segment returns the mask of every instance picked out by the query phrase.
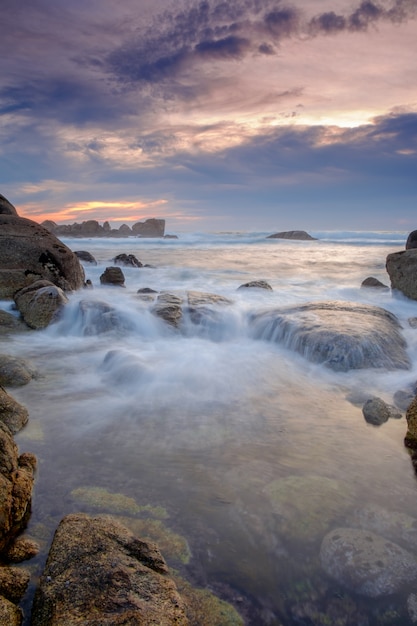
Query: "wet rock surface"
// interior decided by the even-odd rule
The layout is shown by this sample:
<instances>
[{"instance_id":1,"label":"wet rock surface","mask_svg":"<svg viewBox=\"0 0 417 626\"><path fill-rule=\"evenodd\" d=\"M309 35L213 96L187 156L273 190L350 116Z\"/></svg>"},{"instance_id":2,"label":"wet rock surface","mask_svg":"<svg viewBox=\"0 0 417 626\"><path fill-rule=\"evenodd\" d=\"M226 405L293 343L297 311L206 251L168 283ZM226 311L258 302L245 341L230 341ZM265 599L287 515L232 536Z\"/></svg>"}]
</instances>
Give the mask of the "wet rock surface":
<instances>
[{"instance_id":1,"label":"wet rock surface","mask_svg":"<svg viewBox=\"0 0 417 626\"><path fill-rule=\"evenodd\" d=\"M17 308L26 324L33 329L43 329L56 320L57 320L62 309L68 302L68 298L62 290L54 284L48 281L40 280L18 291L14 296L14 300Z\"/></svg>"},{"instance_id":2,"label":"wet rock surface","mask_svg":"<svg viewBox=\"0 0 417 626\"><path fill-rule=\"evenodd\" d=\"M410 249L389 254L386 259L386 269L390 277L392 290L397 290L410 299L417 300L417 248Z\"/></svg>"}]
</instances>

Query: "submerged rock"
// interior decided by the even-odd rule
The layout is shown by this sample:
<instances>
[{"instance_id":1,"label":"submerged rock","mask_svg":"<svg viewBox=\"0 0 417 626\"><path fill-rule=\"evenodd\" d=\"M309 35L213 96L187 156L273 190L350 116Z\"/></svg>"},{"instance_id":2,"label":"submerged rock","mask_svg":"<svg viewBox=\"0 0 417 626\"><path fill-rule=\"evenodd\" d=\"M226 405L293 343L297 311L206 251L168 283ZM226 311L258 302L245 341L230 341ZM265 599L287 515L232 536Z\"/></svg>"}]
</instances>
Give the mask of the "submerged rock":
<instances>
[{"instance_id":1,"label":"submerged rock","mask_svg":"<svg viewBox=\"0 0 417 626\"><path fill-rule=\"evenodd\" d=\"M101 284L106 285L113 285L121 287L124 287L125 279L124 275L120 267L107 267L103 273L100 277Z\"/></svg>"},{"instance_id":2,"label":"submerged rock","mask_svg":"<svg viewBox=\"0 0 417 626\"><path fill-rule=\"evenodd\" d=\"M417 519L403 512L388 510L376 504L369 504L355 511L349 521L349 526L353 526L365 530L369 530L392 541L413 552L417 551Z\"/></svg>"},{"instance_id":3,"label":"submerged rock","mask_svg":"<svg viewBox=\"0 0 417 626\"><path fill-rule=\"evenodd\" d=\"M337 528L326 535L322 542L320 552L320 560L323 568L330 577L349 590L364 596L375 598L393 594L401 589L404 584L413 582L417 577L417 561L414 556L393 542L370 531L347 528Z\"/></svg>"},{"instance_id":4,"label":"submerged rock","mask_svg":"<svg viewBox=\"0 0 417 626\"><path fill-rule=\"evenodd\" d=\"M369 277L365 279L364 279L360 286L363 288L375 288L385 290L389 290L389 287L374 277Z\"/></svg>"},{"instance_id":5,"label":"submerged rock","mask_svg":"<svg viewBox=\"0 0 417 626\"><path fill-rule=\"evenodd\" d=\"M11 433L11 434L15 434L21 430L28 422L28 410L11 396L6 391L0 387L0 421L7 426Z\"/></svg>"},{"instance_id":6,"label":"submerged rock","mask_svg":"<svg viewBox=\"0 0 417 626\"><path fill-rule=\"evenodd\" d=\"M118 255L112 259L115 264L117 264L129 267L135 267L139 268L143 267L143 264L139 261L135 255L122 253Z\"/></svg>"},{"instance_id":7,"label":"submerged rock","mask_svg":"<svg viewBox=\"0 0 417 626\"><path fill-rule=\"evenodd\" d=\"M138 539L127 529L112 520L73 513L62 520L55 534L46 565L35 596L32 614L32 626L61 626L65 624L82 624L86 626L132 624L167 626L187 626L186 607L176 588L175 583L169 575L168 567L156 546Z\"/></svg>"},{"instance_id":8,"label":"submerged rock","mask_svg":"<svg viewBox=\"0 0 417 626\"><path fill-rule=\"evenodd\" d=\"M153 314L167 322L171 327L178 328L182 318L182 307L183 299L176 295L164 292L158 295L156 302L152 309Z\"/></svg>"},{"instance_id":9,"label":"submerged rock","mask_svg":"<svg viewBox=\"0 0 417 626\"><path fill-rule=\"evenodd\" d=\"M390 277L392 289L397 290L410 299L417 300L417 249L414 248L389 254L386 259L386 269Z\"/></svg>"},{"instance_id":10,"label":"submerged rock","mask_svg":"<svg viewBox=\"0 0 417 626\"><path fill-rule=\"evenodd\" d=\"M279 342L288 348L294 350L313 362L322 364L336 371L345 371L364 368L409 369L410 363L406 350L406 343L401 333L401 327L396 317L384 309L374 306L344 302L317 302L284 309L277 309L254 315L250 318L255 338Z\"/></svg>"},{"instance_id":11,"label":"submerged rock","mask_svg":"<svg viewBox=\"0 0 417 626\"><path fill-rule=\"evenodd\" d=\"M133 329L133 322L119 312L117 309L105 302L94 300L82 300L79 304L80 322L82 327L82 331L85 336L97 335L114 331L119 332L123 332Z\"/></svg>"}]
</instances>

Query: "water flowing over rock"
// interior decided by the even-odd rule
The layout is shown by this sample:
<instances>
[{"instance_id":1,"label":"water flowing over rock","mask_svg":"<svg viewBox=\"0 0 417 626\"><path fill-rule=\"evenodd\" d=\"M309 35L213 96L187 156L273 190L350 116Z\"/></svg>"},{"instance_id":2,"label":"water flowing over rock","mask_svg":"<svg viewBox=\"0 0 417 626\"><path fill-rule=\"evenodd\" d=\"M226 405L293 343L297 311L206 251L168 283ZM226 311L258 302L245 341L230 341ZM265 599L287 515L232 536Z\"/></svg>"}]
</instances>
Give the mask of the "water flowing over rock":
<instances>
[{"instance_id":1,"label":"water flowing over rock","mask_svg":"<svg viewBox=\"0 0 417 626\"><path fill-rule=\"evenodd\" d=\"M312 362L320 363L336 371L347 371L351 369L371 368L408 369L410 364L406 349L406 343L400 332L401 327L396 317L384 309L373 306L344 302L331 302L317 302L284 309L278 309L253 315L251 319L252 331L255 338L279 342L302 355Z\"/></svg>"},{"instance_id":2,"label":"water flowing over rock","mask_svg":"<svg viewBox=\"0 0 417 626\"><path fill-rule=\"evenodd\" d=\"M57 529L44 571L35 598L32 615L32 626L61 626L65 624L82 624L86 626L130 624L169 626L186 626L189 622L186 616L186 608L169 573L166 563L155 545L138 539L129 531L109 518L91 517L81 514L72 514L64 518Z\"/></svg>"},{"instance_id":3,"label":"water flowing over rock","mask_svg":"<svg viewBox=\"0 0 417 626\"><path fill-rule=\"evenodd\" d=\"M101 334L115 331L121 333L132 330L133 326L132 322L123 315L120 311L105 302L92 300L81 300L78 307L79 319L73 323L79 326L84 336L100 335Z\"/></svg>"},{"instance_id":4,"label":"water flowing over rock","mask_svg":"<svg viewBox=\"0 0 417 626\"><path fill-rule=\"evenodd\" d=\"M48 280L64 291L72 291L82 287L85 279L84 271L76 255L49 231L31 220L12 215L0 214L0 298L10 298L19 290L40 279Z\"/></svg>"},{"instance_id":5,"label":"water flowing over rock","mask_svg":"<svg viewBox=\"0 0 417 626\"><path fill-rule=\"evenodd\" d=\"M177 295L164 292L158 295L156 302L152 309L153 314L167 322L171 327L178 328L182 318L182 307L183 299Z\"/></svg>"},{"instance_id":6,"label":"water flowing over rock","mask_svg":"<svg viewBox=\"0 0 417 626\"><path fill-rule=\"evenodd\" d=\"M281 239L302 240L317 240L305 231L301 230L293 230L291 231L284 231L273 234L266 237L269 239Z\"/></svg>"},{"instance_id":7,"label":"water flowing over rock","mask_svg":"<svg viewBox=\"0 0 417 626\"><path fill-rule=\"evenodd\" d=\"M391 283L391 288L400 292L410 299L417 300L417 248L410 249L389 254L386 259L386 269L390 277Z\"/></svg>"},{"instance_id":8,"label":"water flowing over rock","mask_svg":"<svg viewBox=\"0 0 417 626\"><path fill-rule=\"evenodd\" d=\"M150 218L142 222L135 223L132 227L132 231L134 235L142 237L164 237L165 229L165 219Z\"/></svg>"},{"instance_id":9,"label":"water flowing over rock","mask_svg":"<svg viewBox=\"0 0 417 626\"><path fill-rule=\"evenodd\" d=\"M321 545L320 554L321 564L326 573L340 584L350 590L361 595L373 598L393 594L401 588L404 584L413 582L417 577L417 560L413 555L391 541L372 532L347 528L336 528L325 536Z\"/></svg>"},{"instance_id":10,"label":"water flowing over rock","mask_svg":"<svg viewBox=\"0 0 417 626\"><path fill-rule=\"evenodd\" d=\"M35 370L23 359L3 354L0 354L0 386L9 386L16 387L26 385L31 381L35 374Z\"/></svg>"}]
</instances>

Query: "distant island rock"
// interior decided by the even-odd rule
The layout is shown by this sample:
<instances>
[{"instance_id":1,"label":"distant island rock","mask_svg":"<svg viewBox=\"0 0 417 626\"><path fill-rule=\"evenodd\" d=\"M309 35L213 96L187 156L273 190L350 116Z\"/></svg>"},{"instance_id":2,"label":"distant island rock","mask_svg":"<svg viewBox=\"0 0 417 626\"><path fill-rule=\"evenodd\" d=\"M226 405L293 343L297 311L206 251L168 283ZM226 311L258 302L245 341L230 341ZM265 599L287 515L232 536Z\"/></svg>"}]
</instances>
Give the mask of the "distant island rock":
<instances>
[{"instance_id":1,"label":"distant island rock","mask_svg":"<svg viewBox=\"0 0 417 626\"><path fill-rule=\"evenodd\" d=\"M76 223L63 225L59 225L49 219L41 223L42 226L57 236L80 237L124 237L133 236L147 238L155 238L164 237L165 233L165 219L151 218L141 222L137 222L131 227L123 223L118 229L112 229L107 221L100 225L98 221L94 220L88 220L81 223Z\"/></svg>"},{"instance_id":2,"label":"distant island rock","mask_svg":"<svg viewBox=\"0 0 417 626\"><path fill-rule=\"evenodd\" d=\"M276 233L271 235L266 238L271 239L281 239L302 240L317 240L317 239L308 234L306 231L296 230L286 231Z\"/></svg>"}]
</instances>

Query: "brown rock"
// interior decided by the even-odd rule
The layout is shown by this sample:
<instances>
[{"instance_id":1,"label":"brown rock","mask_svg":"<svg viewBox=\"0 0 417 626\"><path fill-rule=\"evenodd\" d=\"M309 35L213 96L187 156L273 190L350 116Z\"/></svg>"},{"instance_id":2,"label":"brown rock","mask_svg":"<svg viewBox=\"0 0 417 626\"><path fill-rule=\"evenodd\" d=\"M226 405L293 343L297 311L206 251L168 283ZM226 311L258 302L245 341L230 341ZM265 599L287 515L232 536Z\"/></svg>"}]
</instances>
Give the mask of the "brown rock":
<instances>
[{"instance_id":1,"label":"brown rock","mask_svg":"<svg viewBox=\"0 0 417 626\"><path fill-rule=\"evenodd\" d=\"M39 553L40 549L39 544L35 541L29 538L19 537L9 546L7 550L4 554L6 560L10 563L20 563L24 561L28 560L34 557Z\"/></svg>"},{"instance_id":2,"label":"brown rock","mask_svg":"<svg viewBox=\"0 0 417 626\"><path fill-rule=\"evenodd\" d=\"M14 296L14 300L17 308L28 326L34 329L40 329L44 328L57 319L64 305L68 303L68 298L61 289L51 282L44 280L39 280L20 290Z\"/></svg>"},{"instance_id":3,"label":"brown rock","mask_svg":"<svg viewBox=\"0 0 417 626\"><path fill-rule=\"evenodd\" d=\"M241 285L238 289L253 288L262 289L271 291L273 290L271 286L266 281L262 280L255 280Z\"/></svg>"},{"instance_id":4,"label":"brown rock","mask_svg":"<svg viewBox=\"0 0 417 626\"><path fill-rule=\"evenodd\" d=\"M391 288L401 292L410 299L417 300L417 248L407 250L389 254L386 259L386 269L390 277L391 283Z\"/></svg>"},{"instance_id":5,"label":"brown rock","mask_svg":"<svg viewBox=\"0 0 417 626\"><path fill-rule=\"evenodd\" d=\"M19 602L25 593L30 579L30 573L25 569L14 567L0 567L0 594L12 602L15 603Z\"/></svg>"},{"instance_id":6,"label":"brown rock","mask_svg":"<svg viewBox=\"0 0 417 626\"><path fill-rule=\"evenodd\" d=\"M35 598L32 614L32 626L61 626L65 624L89 626L114 626L124 624L140 624L144 626L185 626L189 623L186 616L184 603L178 593L164 560L156 546L138 539L127 529L108 518L92 517L82 514L71 514L62 520L55 534L46 565Z\"/></svg>"},{"instance_id":7,"label":"brown rock","mask_svg":"<svg viewBox=\"0 0 417 626\"><path fill-rule=\"evenodd\" d=\"M142 237L163 237L165 232L165 219L150 218L144 221L146 222L138 222L132 226L132 231L134 235Z\"/></svg>"},{"instance_id":8,"label":"brown rock","mask_svg":"<svg viewBox=\"0 0 417 626\"><path fill-rule=\"evenodd\" d=\"M7 426L12 434L15 434L21 430L26 424L28 420L28 412L26 408L18 402L3 389L0 386L0 421Z\"/></svg>"},{"instance_id":9,"label":"brown rock","mask_svg":"<svg viewBox=\"0 0 417 626\"><path fill-rule=\"evenodd\" d=\"M369 277L365 279L364 279L360 286L363 288L374 288L386 290L390 288L374 277Z\"/></svg>"},{"instance_id":10,"label":"brown rock","mask_svg":"<svg viewBox=\"0 0 417 626\"><path fill-rule=\"evenodd\" d=\"M11 298L17 290L39 279L47 279L65 291L69 291L83 287L84 281L84 271L76 255L53 234L34 221L13 215L0 214L0 298Z\"/></svg>"},{"instance_id":11,"label":"brown rock","mask_svg":"<svg viewBox=\"0 0 417 626\"><path fill-rule=\"evenodd\" d=\"M0 335L6 335L28 331L29 330L26 324L20 319L12 314L0 309Z\"/></svg>"},{"instance_id":12,"label":"brown rock","mask_svg":"<svg viewBox=\"0 0 417 626\"><path fill-rule=\"evenodd\" d=\"M26 385L31 381L35 374L34 369L29 366L27 362L23 359L3 354L0 354L0 386L10 386L14 387Z\"/></svg>"},{"instance_id":13,"label":"brown rock","mask_svg":"<svg viewBox=\"0 0 417 626\"><path fill-rule=\"evenodd\" d=\"M23 615L21 609L11 602L2 596L0 596L0 624L10 626L21 626L23 619Z\"/></svg>"},{"instance_id":14,"label":"brown rock","mask_svg":"<svg viewBox=\"0 0 417 626\"><path fill-rule=\"evenodd\" d=\"M293 230L291 231L285 231L276 233L269 236L266 238L276 239L280 239L303 240L313 240L317 239L307 233L306 231Z\"/></svg>"},{"instance_id":15,"label":"brown rock","mask_svg":"<svg viewBox=\"0 0 417 626\"><path fill-rule=\"evenodd\" d=\"M158 296L156 302L152 310L153 314L164 320L170 325L176 328L178 328L182 318L182 298L173 294L163 292Z\"/></svg>"},{"instance_id":16,"label":"brown rock","mask_svg":"<svg viewBox=\"0 0 417 626\"><path fill-rule=\"evenodd\" d=\"M107 267L104 272L100 277L101 284L112 285L124 287L125 278L123 273L120 267Z\"/></svg>"}]
</instances>

